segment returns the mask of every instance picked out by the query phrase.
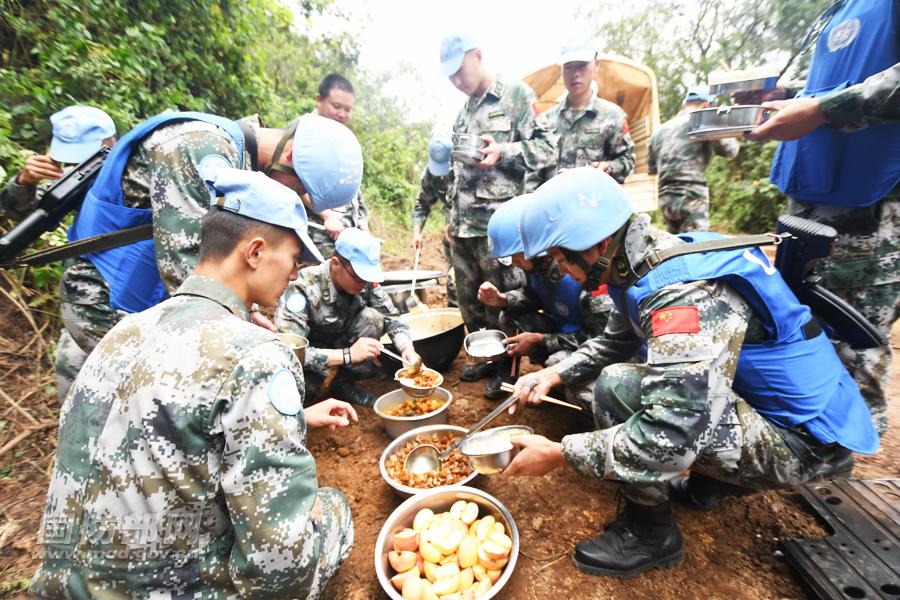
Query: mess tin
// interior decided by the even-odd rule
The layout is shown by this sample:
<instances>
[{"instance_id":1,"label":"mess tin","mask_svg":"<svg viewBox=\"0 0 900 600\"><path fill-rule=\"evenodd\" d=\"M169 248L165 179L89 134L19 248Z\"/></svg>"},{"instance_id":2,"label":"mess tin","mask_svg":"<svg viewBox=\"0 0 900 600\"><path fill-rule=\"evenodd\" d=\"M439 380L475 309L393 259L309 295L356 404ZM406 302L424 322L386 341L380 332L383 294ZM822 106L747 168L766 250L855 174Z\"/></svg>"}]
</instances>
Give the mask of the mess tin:
<instances>
[{"instance_id":1,"label":"mess tin","mask_svg":"<svg viewBox=\"0 0 900 600\"><path fill-rule=\"evenodd\" d=\"M453 133L453 147L451 153L451 159L458 160L466 164L473 165L484 159L483 148L486 145L484 140L479 134Z\"/></svg>"},{"instance_id":2,"label":"mess tin","mask_svg":"<svg viewBox=\"0 0 900 600\"><path fill-rule=\"evenodd\" d=\"M275 335L279 340L293 350L301 364L305 361L305 354L306 348L309 344L308 339L301 335L285 332L280 332Z\"/></svg>"},{"instance_id":3,"label":"mess tin","mask_svg":"<svg viewBox=\"0 0 900 600\"><path fill-rule=\"evenodd\" d=\"M718 107L696 110L689 114L689 126L687 134L689 138L699 140L711 140L742 137L744 133L752 130L768 117L769 109L760 105L738 105L734 106Z\"/></svg>"},{"instance_id":4,"label":"mess tin","mask_svg":"<svg viewBox=\"0 0 900 600\"><path fill-rule=\"evenodd\" d=\"M469 334L465 337L464 344L464 348L467 354L473 362L478 363L490 362L501 359L505 355L507 347L504 341L507 337L504 332L497 330L480 330Z\"/></svg>"}]
</instances>

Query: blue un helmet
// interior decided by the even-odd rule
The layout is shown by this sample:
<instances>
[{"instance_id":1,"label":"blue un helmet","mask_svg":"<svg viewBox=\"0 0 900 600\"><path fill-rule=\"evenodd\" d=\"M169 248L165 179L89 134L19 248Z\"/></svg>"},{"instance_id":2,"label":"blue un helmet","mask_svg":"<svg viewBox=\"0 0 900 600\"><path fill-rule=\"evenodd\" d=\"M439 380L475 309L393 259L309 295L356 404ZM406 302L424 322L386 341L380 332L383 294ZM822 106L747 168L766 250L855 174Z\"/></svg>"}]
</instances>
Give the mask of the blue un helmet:
<instances>
[{"instance_id":1,"label":"blue un helmet","mask_svg":"<svg viewBox=\"0 0 900 600\"><path fill-rule=\"evenodd\" d=\"M317 213L342 206L350 202L358 193L363 173L363 163L360 145L352 131L339 122L316 115L308 114L298 119L293 139L292 158L293 168L309 195L313 211Z\"/></svg>"},{"instance_id":2,"label":"blue un helmet","mask_svg":"<svg viewBox=\"0 0 900 600\"><path fill-rule=\"evenodd\" d=\"M504 202L494 211L488 223L488 242L492 258L501 258L510 257L518 253L524 253L524 248L519 230L521 217L525 207L531 200L533 194L523 194Z\"/></svg>"},{"instance_id":3,"label":"blue un helmet","mask_svg":"<svg viewBox=\"0 0 900 600\"><path fill-rule=\"evenodd\" d=\"M634 212L633 207L618 183L606 173L592 167L581 167L563 172L538 187L523 210L520 222L520 230L526 258L532 258L554 247L577 251L584 251L611 236L623 226Z\"/></svg>"}]
</instances>

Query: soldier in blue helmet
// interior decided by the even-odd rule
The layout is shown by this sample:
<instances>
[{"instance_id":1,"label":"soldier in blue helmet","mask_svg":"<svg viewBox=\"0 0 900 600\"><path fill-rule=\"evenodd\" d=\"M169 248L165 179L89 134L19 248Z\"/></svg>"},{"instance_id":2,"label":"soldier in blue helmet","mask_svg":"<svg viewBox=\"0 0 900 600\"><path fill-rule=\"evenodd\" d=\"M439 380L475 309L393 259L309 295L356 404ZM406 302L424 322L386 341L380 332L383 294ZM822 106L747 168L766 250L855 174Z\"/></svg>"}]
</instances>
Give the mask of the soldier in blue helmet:
<instances>
[{"instance_id":1,"label":"soldier in blue helmet","mask_svg":"<svg viewBox=\"0 0 900 600\"><path fill-rule=\"evenodd\" d=\"M873 453L880 446L872 419L858 388L806 306L801 305L763 253L755 249L682 254L659 264L654 253L685 244L685 240L655 229L646 215L636 215L615 180L595 169L583 168L565 172L541 186L523 212L520 225L526 257L546 252L588 290L606 283L616 306L602 335L590 340L562 363L518 379L515 392L521 403L534 403L560 381L560 372L574 369L578 377L598 378L593 391L596 431L565 436L559 444L540 436L518 436L512 440L521 450L505 472L511 475L540 475L567 464L584 475L619 482L625 507L597 538L578 542L573 559L580 570L595 575L630 577L679 562L683 557L682 542L669 502L670 494L698 508L711 508L726 496L755 489L796 485L818 477L846 476L852 467L852 452ZM640 349L646 354L644 362L626 362Z\"/></svg>"}]
</instances>

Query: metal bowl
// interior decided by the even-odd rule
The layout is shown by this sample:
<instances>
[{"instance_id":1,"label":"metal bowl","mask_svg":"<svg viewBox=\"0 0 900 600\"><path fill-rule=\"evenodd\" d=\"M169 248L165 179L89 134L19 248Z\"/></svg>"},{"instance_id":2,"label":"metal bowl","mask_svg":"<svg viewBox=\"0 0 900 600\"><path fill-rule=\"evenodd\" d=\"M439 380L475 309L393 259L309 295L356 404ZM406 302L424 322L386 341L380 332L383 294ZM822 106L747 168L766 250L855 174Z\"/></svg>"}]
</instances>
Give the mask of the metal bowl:
<instances>
[{"instance_id":1,"label":"metal bowl","mask_svg":"<svg viewBox=\"0 0 900 600\"><path fill-rule=\"evenodd\" d=\"M308 339L301 335L287 332L280 332L275 334L279 340L293 350L302 364L304 360L306 348L309 344Z\"/></svg>"},{"instance_id":2,"label":"metal bowl","mask_svg":"<svg viewBox=\"0 0 900 600\"><path fill-rule=\"evenodd\" d=\"M409 417L393 416L384 412L399 405L411 397L402 390L395 390L382 395L375 402L373 406L374 411L381 419L384 430L392 439L409 431L425 425L448 424L449 416L447 410L453 399L453 394L446 389L439 387L434 390L433 395L439 396L445 400L444 404L436 410L419 416Z\"/></svg>"},{"instance_id":3,"label":"metal bowl","mask_svg":"<svg viewBox=\"0 0 900 600\"><path fill-rule=\"evenodd\" d=\"M415 398L421 398L429 396L443 383L443 375L437 371L422 365L421 372L429 372L437 376L437 380L434 386L424 387L417 387L404 382L405 378L401 377L401 373L407 372L407 367L402 367L395 372L394 378L399 384L404 392L408 395Z\"/></svg>"},{"instance_id":4,"label":"metal bowl","mask_svg":"<svg viewBox=\"0 0 900 600\"><path fill-rule=\"evenodd\" d=\"M404 485L392 479L388 474L386 467L387 460L408 442L414 440L419 434L428 434L453 432L458 433L460 437L468 431L465 427L451 425L426 425L409 431L396 437L385 449L382 453L379 460L379 470L384 481L402 496L410 496L432 490L447 489L454 486L441 486L434 488L416 488ZM469 475L454 485L464 485L472 481L479 474L474 471Z\"/></svg>"},{"instance_id":5,"label":"metal bowl","mask_svg":"<svg viewBox=\"0 0 900 600\"><path fill-rule=\"evenodd\" d=\"M393 547L393 536L404 529L411 527L414 518L420 509L428 508L437 513L446 512L455 501L462 500L473 502L479 505L479 518L490 515L503 524L512 542L512 547L508 562L499 578L485 595L480 596L478 600L489 600L499 593L509 581L516 565L519 548L519 538L517 528L510 512L498 499L478 489L462 486L455 486L436 489L420 493L405 501L393 511L384 524L376 541L374 560L377 577L385 593L394 600L404 600L401 595L390 582L388 554Z\"/></svg>"},{"instance_id":6,"label":"metal bowl","mask_svg":"<svg viewBox=\"0 0 900 600\"><path fill-rule=\"evenodd\" d=\"M502 445L515 435L530 434L534 432L531 427L520 425L509 425L490 429L474 434L461 444L460 451L468 460L474 470L482 474L494 474L502 472L512 460L516 452L510 443L508 447ZM493 443L498 444L498 449L494 451L488 451L484 445Z\"/></svg>"},{"instance_id":7,"label":"metal bowl","mask_svg":"<svg viewBox=\"0 0 900 600\"><path fill-rule=\"evenodd\" d=\"M452 363L459 353L465 337L465 327L459 308L440 308L414 314L404 314L399 317L400 321L408 325L415 349L422 359L424 364L438 371L445 371ZM380 359L389 371L395 370L401 366L400 362L383 354ZM384 336L381 341L390 349L395 350L388 337Z\"/></svg>"},{"instance_id":8,"label":"metal bowl","mask_svg":"<svg viewBox=\"0 0 900 600\"><path fill-rule=\"evenodd\" d=\"M497 360L505 356L507 347L503 341L507 336L504 332L497 330L480 330L469 334L465 337L464 344L464 349L471 360L477 363L490 362Z\"/></svg>"},{"instance_id":9,"label":"metal bowl","mask_svg":"<svg viewBox=\"0 0 900 600\"><path fill-rule=\"evenodd\" d=\"M405 300L411 296L411 285L407 283L405 284L394 284L381 286L381 290L388 294L396 308L402 313L406 313L409 310ZM418 297L420 301L424 301L421 290L437 287L437 280L431 279L424 281L417 281L415 288Z\"/></svg>"},{"instance_id":10,"label":"metal bowl","mask_svg":"<svg viewBox=\"0 0 900 600\"><path fill-rule=\"evenodd\" d=\"M480 162L484 157L482 149L485 145L485 141L479 134L470 134L461 133L457 134L453 134L453 145L450 157L454 160L459 160L467 164L474 164Z\"/></svg>"},{"instance_id":11,"label":"metal bowl","mask_svg":"<svg viewBox=\"0 0 900 600\"><path fill-rule=\"evenodd\" d=\"M689 113L689 127L687 135L692 139L704 141L737 137L741 137L744 133L752 130L768 116L770 110L760 105L738 105L697 110Z\"/></svg>"},{"instance_id":12,"label":"metal bowl","mask_svg":"<svg viewBox=\"0 0 900 600\"><path fill-rule=\"evenodd\" d=\"M415 270L408 269L406 270L383 271L385 284L399 284L403 283L410 284L414 279L418 282L440 278L447 276L447 272L439 270L427 270L423 269ZM384 285L382 289L389 286Z\"/></svg>"}]
</instances>

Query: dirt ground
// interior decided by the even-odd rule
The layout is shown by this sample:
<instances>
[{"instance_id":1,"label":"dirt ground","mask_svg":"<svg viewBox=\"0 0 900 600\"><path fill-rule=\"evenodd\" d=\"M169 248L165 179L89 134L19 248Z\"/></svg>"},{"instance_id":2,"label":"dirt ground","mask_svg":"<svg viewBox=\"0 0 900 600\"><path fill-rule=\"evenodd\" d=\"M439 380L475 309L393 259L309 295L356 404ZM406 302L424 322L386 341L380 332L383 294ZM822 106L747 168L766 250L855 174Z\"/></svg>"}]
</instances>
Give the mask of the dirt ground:
<instances>
[{"instance_id":1,"label":"dirt ground","mask_svg":"<svg viewBox=\"0 0 900 600\"><path fill-rule=\"evenodd\" d=\"M519 530L521 551L515 573L499 599L618 598L691 599L698 598L761 599L806 598L800 583L776 550L780 538L824 537L828 533L805 511L789 491L767 492L729 501L713 513L675 508L685 543L685 562L665 571L652 571L632 581L592 577L577 572L569 557L576 541L596 535L617 510L614 484L584 479L568 469L540 478L477 477L471 484L497 497L511 512ZM46 348L52 336L26 320L22 311L6 298L0 300L0 551L0 597L24 597L24 587L40 560L36 538L55 446L58 406L52 391L52 371ZM334 598L354 600L384 597L373 570L374 543L384 521L402 500L379 476L378 457L389 441L372 410L360 409L360 425L337 432L317 430L309 434L309 446L317 462L320 485L341 488L353 502L356 546L333 583ZM891 383L891 420L894 425L877 456L858 458L855 475L862 478L897 477L900 460L900 369L895 368ZM445 376L445 385L455 396L449 411L451 424L471 425L495 405L481 395L483 382L462 383L457 376L466 359L461 353ZM542 407L500 417L495 425L522 423L553 439L591 427L574 412L558 407ZM429 240L422 258L422 268L444 268L438 240ZM431 307L445 305L443 290L428 290L426 300ZM385 380L372 383L368 388L377 395L393 390L396 384ZM386 268L411 268L411 258L387 258ZM896 349L900 343L899 327L891 338ZM525 361L522 372L533 369Z\"/></svg>"}]
</instances>

